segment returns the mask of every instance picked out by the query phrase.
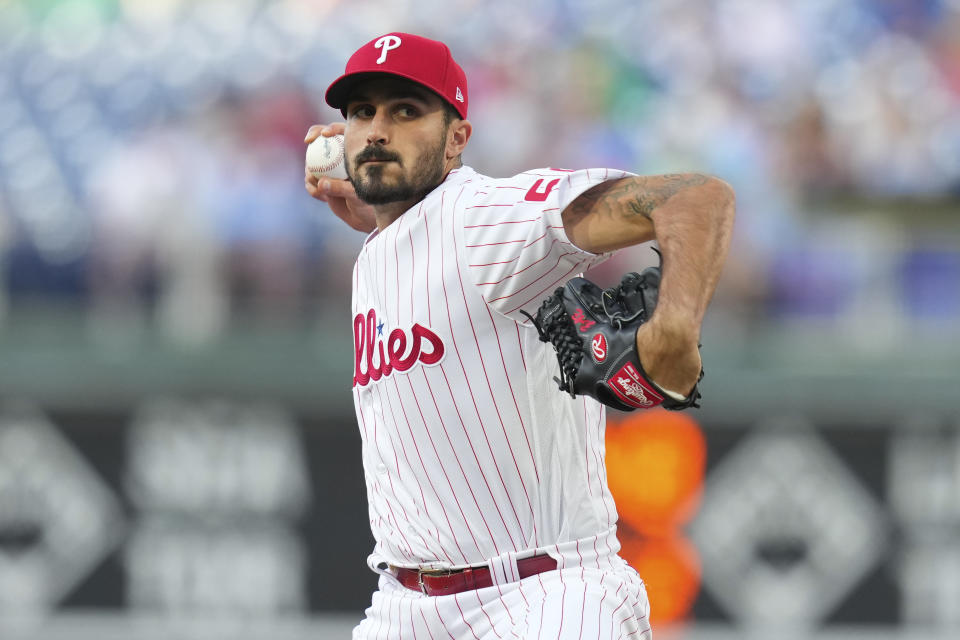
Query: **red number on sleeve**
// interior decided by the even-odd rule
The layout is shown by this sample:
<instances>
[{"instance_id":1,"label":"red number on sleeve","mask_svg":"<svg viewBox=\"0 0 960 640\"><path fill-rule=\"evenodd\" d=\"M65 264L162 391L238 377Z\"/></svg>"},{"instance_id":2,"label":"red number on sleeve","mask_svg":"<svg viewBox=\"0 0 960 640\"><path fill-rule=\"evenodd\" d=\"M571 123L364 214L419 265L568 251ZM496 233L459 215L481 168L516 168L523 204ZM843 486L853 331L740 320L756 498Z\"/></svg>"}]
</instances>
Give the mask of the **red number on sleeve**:
<instances>
[{"instance_id":1,"label":"red number on sleeve","mask_svg":"<svg viewBox=\"0 0 960 640\"><path fill-rule=\"evenodd\" d=\"M537 180L527 192L525 198L526 201L538 202L542 202L546 200L549 194L553 189L560 182L559 178L550 181L542 191L539 190L543 182L543 178Z\"/></svg>"}]
</instances>

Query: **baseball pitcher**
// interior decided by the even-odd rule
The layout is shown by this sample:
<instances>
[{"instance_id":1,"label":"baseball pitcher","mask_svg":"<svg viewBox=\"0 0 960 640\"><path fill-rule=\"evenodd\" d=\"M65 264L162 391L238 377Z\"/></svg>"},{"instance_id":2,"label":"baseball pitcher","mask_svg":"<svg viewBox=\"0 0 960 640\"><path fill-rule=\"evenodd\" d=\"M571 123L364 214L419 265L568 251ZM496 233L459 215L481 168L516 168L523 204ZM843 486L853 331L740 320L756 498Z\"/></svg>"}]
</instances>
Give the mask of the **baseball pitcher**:
<instances>
[{"instance_id":1,"label":"baseball pitcher","mask_svg":"<svg viewBox=\"0 0 960 640\"><path fill-rule=\"evenodd\" d=\"M306 189L353 228L369 233L354 266L352 307L354 366L352 383L375 547L367 563L381 577L363 621L354 629L354 639L650 638L649 609L643 581L618 554L616 507L607 486L604 459L605 405L624 410L695 407L702 369L698 342L701 324L728 249L734 215L734 194L724 181L699 174L640 176L616 169L534 169L506 179L483 176L460 161L474 131L468 118L468 80L444 43L405 33L391 33L370 41L355 52L326 93L326 103L342 111L346 122L311 127L306 140L343 135L346 181L306 171ZM603 290L578 275L623 247L657 240L662 266L626 275L618 286Z\"/></svg>"}]
</instances>

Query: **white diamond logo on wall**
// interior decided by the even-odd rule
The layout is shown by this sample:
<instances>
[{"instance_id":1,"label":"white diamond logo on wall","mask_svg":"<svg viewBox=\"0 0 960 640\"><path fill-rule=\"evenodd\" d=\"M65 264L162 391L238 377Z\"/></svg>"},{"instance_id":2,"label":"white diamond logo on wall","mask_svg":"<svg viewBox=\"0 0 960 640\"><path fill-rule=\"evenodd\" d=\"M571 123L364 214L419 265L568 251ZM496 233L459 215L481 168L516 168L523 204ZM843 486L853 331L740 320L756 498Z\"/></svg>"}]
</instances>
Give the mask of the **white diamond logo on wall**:
<instances>
[{"instance_id":1,"label":"white diamond logo on wall","mask_svg":"<svg viewBox=\"0 0 960 640\"><path fill-rule=\"evenodd\" d=\"M36 411L2 411L0 415L0 617L27 614L52 607L97 566L120 540L122 523L121 511L113 494L90 466L49 422Z\"/></svg>"},{"instance_id":2,"label":"white diamond logo on wall","mask_svg":"<svg viewBox=\"0 0 960 640\"><path fill-rule=\"evenodd\" d=\"M830 613L875 564L884 548L887 524L875 499L803 420L782 420L761 425L718 464L708 477L702 507L690 530L701 555L705 588L738 621L747 625L788 625L792 627L814 626Z\"/></svg>"}]
</instances>

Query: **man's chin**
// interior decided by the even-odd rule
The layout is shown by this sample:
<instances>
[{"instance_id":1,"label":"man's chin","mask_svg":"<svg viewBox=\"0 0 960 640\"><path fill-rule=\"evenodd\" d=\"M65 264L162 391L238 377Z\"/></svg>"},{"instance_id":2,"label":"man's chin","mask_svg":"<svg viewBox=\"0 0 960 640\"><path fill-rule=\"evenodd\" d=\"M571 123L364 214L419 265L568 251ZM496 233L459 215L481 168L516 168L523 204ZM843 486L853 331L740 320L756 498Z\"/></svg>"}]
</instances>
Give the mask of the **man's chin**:
<instances>
[{"instance_id":1,"label":"man's chin","mask_svg":"<svg viewBox=\"0 0 960 640\"><path fill-rule=\"evenodd\" d=\"M391 194L368 194L362 195L358 193L359 199L366 204L374 206L384 205L402 201L408 199Z\"/></svg>"},{"instance_id":2,"label":"man's chin","mask_svg":"<svg viewBox=\"0 0 960 640\"><path fill-rule=\"evenodd\" d=\"M371 205L382 205L409 200L415 195L409 188L391 187L384 185L380 185L374 186L366 185L361 182L359 185L355 183L355 190L359 199L365 203Z\"/></svg>"}]
</instances>

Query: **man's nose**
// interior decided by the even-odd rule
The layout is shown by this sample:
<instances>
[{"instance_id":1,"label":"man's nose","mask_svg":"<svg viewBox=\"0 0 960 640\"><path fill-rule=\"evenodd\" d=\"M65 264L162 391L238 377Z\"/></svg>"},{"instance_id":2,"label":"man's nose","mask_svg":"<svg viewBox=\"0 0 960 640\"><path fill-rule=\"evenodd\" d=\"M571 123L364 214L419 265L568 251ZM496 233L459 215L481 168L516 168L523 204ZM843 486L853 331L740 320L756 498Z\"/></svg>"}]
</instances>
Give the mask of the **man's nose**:
<instances>
[{"instance_id":1,"label":"man's nose","mask_svg":"<svg viewBox=\"0 0 960 640\"><path fill-rule=\"evenodd\" d=\"M378 109L371 121L367 136L367 145L386 145L389 141L389 124L387 116L384 110Z\"/></svg>"}]
</instances>

